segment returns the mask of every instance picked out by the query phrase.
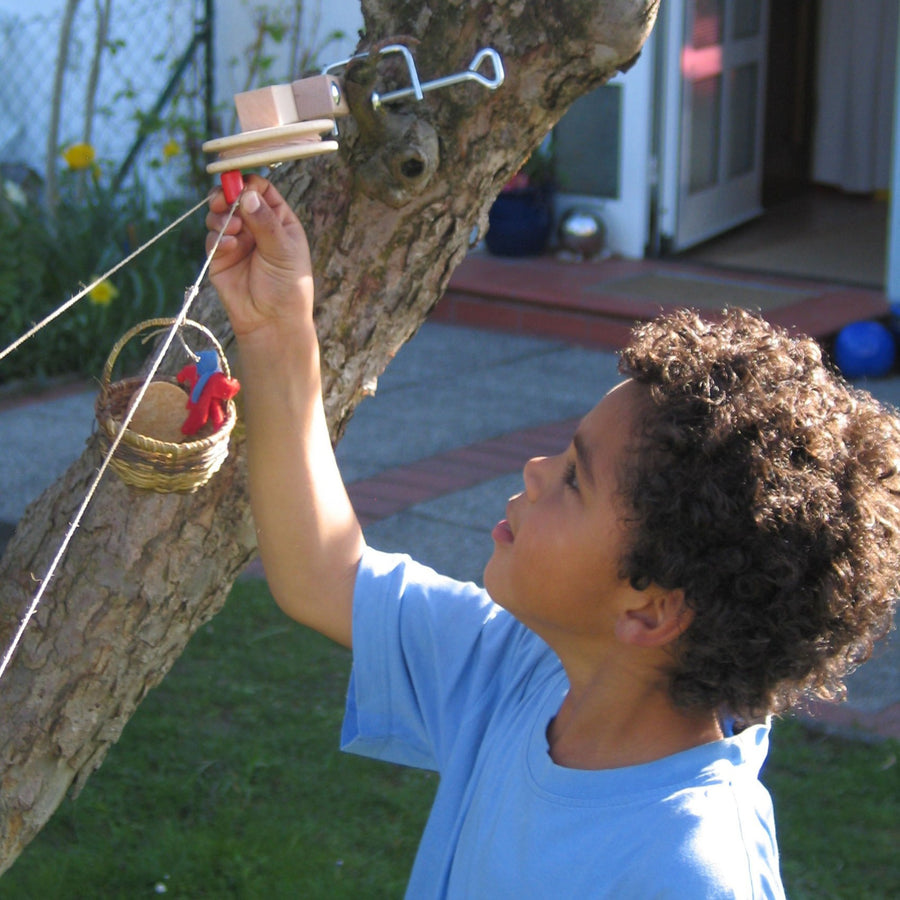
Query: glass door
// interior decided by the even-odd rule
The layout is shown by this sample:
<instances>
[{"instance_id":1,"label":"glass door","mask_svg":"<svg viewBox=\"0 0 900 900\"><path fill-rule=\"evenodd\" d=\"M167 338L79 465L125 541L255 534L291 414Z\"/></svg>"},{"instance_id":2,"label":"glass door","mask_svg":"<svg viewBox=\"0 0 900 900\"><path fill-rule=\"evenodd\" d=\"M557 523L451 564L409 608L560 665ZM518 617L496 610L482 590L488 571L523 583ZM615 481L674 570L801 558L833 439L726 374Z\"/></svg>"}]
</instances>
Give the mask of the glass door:
<instances>
[{"instance_id":1,"label":"glass door","mask_svg":"<svg viewBox=\"0 0 900 900\"><path fill-rule=\"evenodd\" d=\"M555 218L558 223L573 208L591 210L602 220L606 230L606 252L638 259L644 257L648 242L652 184L651 139L653 111L654 66L656 42L655 30L647 40L635 65L606 84L576 101L554 129L554 152L560 188L556 198Z\"/></svg>"},{"instance_id":2,"label":"glass door","mask_svg":"<svg viewBox=\"0 0 900 900\"><path fill-rule=\"evenodd\" d=\"M768 11L768 0L686 0L670 4L669 44L667 81L679 115L668 117L668 179L664 164L664 196L668 184L668 199L661 212L661 228L673 250L683 250L761 213L762 151Z\"/></svg>"}]
</instances>

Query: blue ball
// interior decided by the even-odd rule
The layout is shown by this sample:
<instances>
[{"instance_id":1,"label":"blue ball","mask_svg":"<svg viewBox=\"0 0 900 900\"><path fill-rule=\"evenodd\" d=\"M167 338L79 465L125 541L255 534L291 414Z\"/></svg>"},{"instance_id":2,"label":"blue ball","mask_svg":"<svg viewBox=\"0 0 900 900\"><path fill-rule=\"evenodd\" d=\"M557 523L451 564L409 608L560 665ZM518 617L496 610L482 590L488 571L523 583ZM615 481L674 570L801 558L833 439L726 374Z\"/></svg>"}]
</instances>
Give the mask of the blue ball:
<instances>
[{"instance_id":1,"label":"blue ball","mask_svg":"<svg viewBox=\"0 0 900 900\"><path fill-rule=\"evenodd\" d=\"M837 335L834 347L835 362L846 377L850 378L863 377L879 377L888 374L894 365L896 350L894 337L884 325L874 321L859 321L845 326Z\"/></svg>"}]
</instances>

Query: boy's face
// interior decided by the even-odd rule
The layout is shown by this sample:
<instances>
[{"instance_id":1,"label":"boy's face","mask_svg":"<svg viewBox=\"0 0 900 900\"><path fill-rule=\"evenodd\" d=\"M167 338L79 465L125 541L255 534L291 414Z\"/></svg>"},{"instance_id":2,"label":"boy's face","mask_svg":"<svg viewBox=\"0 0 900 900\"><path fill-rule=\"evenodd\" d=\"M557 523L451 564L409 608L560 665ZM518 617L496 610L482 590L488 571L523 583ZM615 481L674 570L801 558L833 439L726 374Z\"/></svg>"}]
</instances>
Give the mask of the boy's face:
<instances>
[{"instance_id":1,"label":"boy's face","mask_svg":"<svg viewBox=\"0 0 900 900\"><path fill-rule=\"evenodd\" d=\"M618 574L626 537L625 510L618 492L618 471L635 423L635 413L646 401L646 388L628 380L607 394L579 425L571 445L559 456L529 460L524 469L525 491L510 499L504 520L493 529L494 552L485 569L485 585L493 599L560 651L560 643L608 641L612 636L616 615L634 589Z\"/></svg>"}]
</instances>

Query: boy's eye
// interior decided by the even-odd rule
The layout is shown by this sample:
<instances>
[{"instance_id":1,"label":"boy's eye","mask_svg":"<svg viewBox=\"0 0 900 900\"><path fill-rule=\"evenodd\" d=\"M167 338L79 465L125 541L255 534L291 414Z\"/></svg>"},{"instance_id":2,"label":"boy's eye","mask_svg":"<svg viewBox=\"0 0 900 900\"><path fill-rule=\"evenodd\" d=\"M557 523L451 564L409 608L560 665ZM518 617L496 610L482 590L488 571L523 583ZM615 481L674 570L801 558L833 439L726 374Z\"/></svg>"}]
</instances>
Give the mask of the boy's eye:
<instances>
[{"instance_id":1,"label":"boy's eye","mask_svg":"<svg viewBox=\"0 0 900 900\"><path fill-rule=\"evenodd\" d=\"M575 461L567 463L564 474L564 484L568 487L578 492L578 482Z\"/></svg>"}]
</instances>

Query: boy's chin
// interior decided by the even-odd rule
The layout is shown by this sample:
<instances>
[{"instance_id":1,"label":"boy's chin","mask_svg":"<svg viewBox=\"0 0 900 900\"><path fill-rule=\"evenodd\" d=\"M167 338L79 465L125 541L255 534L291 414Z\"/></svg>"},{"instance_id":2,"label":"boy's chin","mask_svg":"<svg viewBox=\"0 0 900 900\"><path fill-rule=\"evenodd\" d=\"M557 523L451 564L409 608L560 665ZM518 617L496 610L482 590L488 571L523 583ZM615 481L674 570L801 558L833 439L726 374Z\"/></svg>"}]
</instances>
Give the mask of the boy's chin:
<instances>
[{"instance_id":1,"label":"boy's chin","mask_svg":"<svg viewBox=\"0 0 900 900\"><path fill-rule=\"evenodd\" d=\"M502 591L499 584L496 555L496 549L485 565L483 573L483 581L484 587L493 602L501 606L505 606L501 599Z\"/></svg>"}]
</instances>

